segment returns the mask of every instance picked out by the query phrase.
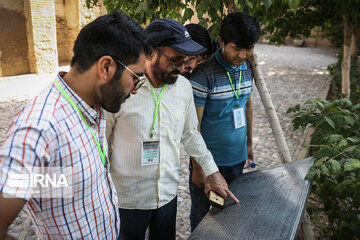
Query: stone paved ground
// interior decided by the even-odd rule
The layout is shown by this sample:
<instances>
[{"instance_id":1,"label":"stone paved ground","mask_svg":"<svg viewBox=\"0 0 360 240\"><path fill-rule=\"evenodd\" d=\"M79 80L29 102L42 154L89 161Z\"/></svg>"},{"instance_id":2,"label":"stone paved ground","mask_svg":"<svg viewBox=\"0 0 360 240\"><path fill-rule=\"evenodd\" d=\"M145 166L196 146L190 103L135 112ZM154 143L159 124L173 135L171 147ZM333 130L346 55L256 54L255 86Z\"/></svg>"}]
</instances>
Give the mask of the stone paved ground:
<instances>
[{"instance_id":1,"label":"stone paved ground","mask_svg":"<svg viewBox=\"0 0 360 240\"><path fill-rule=\"evenodd\" d=\"M258 60L275 107L283 130L293 158L297 160L301 153L306 132L302 131L293 132L290 118L285 114L288 107L312 98L326 95L326 91L330 78L326 70L326 66L336 61L333 50L308 48L280 47L269 45L258 44L255 49L258 55ZM25 75L11 78L0 78L0 144L4 140L6 132L14 115L19 111L26 102L27 98L32 97L52 79L53 75L45 76ZM257 164L256 169L260 169L281 163L277 152L277 147L270 128L265 111L256 88L254 88L253 99L254 120L253 127L253 141L255 160ZM188 166L189 158L182 149L177 221L177 239L187 239L190 233L189 221L190 203L188 184ZM23 210L10 228L9 233L19 239L36 239L32 223Z\"/></svg>"}]
</instances>

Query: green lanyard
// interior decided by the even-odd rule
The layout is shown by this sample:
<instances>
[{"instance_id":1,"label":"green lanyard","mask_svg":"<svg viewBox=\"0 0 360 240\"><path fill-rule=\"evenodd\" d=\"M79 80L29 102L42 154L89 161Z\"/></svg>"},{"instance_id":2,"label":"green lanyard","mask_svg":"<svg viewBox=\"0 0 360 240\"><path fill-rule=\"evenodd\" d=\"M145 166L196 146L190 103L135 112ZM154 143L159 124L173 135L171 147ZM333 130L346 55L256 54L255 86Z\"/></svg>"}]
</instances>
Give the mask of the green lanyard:
<instances>
[{"instance_id":1,"label":"green lanyard","mask_svg":"<svg viewBox=\"0 0 360 240\"><path fill-rule=\"evenodd\" d=\"M165 84L162 88L158 97L156 94L155 89L151 85L152 89L155 102L155 111L153 117L153 122L150 137L152 138L154 134L155 130L155 126L158 114L159 109L159 105L162 95L167 84Z\"/></svg>"},{"instance_id":2,"label":"green lanyard","mask_svg":"<svg viewBox=\"0 0 360 240\"><path fill-rule=\"evenodd\" d=\"M228 71L226 70L231 86L234 92L235 96L237 100L237 105L239 105L239 97L241 82L242 75L242 71L240 69L239 78L239 84L237 93L233 85L232 80Z\"/></svg>"},{"instance_id":3,"label":"green lanyard","mask_svg":"<svg viewBox=\"0 0 360 240\"><path fill-rule=\"evenodd\" d=\"M105 156L106 150L105 137L104 139L103 148L102 150L98 141L90 127L84 117L80 110L77 106L69 96L60 85L56 79L54 80L54 84L56 87L70 104L78 113L90 132L91 132L93 138L100 154L102 161L103 165L106 166L106 158Z\"/></svg>"}]
</instances>

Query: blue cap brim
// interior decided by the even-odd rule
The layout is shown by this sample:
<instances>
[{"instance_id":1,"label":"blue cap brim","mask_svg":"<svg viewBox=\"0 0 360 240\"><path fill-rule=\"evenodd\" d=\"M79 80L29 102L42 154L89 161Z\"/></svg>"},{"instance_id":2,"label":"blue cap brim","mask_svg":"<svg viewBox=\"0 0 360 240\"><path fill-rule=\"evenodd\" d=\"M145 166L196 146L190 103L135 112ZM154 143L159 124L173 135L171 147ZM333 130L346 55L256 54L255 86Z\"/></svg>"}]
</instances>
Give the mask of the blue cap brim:
<instances>
[{"instance_id":1,"label":"blue cap brim","mask_svg":"<svg viewBox=\"0 0 360 240\"><path fill-rule=\"evenodd\" d=\"M203 53L208 50L207 49L201 45L190 39L188 40L183 42L170 45L169 46L181 53L192 56L194 55L198 55Z\"/></svg>"}]
</instances>

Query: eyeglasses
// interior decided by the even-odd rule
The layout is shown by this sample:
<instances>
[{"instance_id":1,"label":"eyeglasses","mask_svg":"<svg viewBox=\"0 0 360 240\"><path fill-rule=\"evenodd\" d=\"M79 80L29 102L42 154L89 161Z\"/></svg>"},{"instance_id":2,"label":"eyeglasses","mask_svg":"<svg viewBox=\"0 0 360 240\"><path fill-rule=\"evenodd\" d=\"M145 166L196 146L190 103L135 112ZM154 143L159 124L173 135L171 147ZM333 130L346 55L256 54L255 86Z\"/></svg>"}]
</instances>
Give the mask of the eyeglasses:
<instances>
[{"instance_id":1,"label":"eyeglasses","mask_svg":"<svg viewBox=\"0 0 360 240\"><path fill-rule=\"evenodd\" d=\"M193 58L189 56L185 56L189 59L188 60L177 62L175 62L167 55L159 48L156 48L157 50L167 58L167 60L173 64L173 69L176 69L185 64L185 65L189 63L189 62L193 60Z\"/></svg>"},{"instance_id":2,"label":"eyeglasses","mask_svg":"<svg viewBox=\"0 0 360 240\"><path fill-rule=\"evenodd\" d=\"M129 68L119 60L114 58L113 58L116 62L120 64L131 73L136 77L137 81L136 83L135 81L135 85L133 90L138 90L145 82L146 78L145 74L141 76L140 76L135 73Z\"/></svg>"}]
</instances>

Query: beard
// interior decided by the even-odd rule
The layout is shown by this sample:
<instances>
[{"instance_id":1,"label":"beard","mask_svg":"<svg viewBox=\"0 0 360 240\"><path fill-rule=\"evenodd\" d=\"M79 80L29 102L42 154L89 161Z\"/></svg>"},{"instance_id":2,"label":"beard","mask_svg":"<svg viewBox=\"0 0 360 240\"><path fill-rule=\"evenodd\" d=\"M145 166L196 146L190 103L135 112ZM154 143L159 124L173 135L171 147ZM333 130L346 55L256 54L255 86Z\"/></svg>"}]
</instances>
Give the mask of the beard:
<instances>
[{"instance_id":1,"label":"beard","mask_svg":"<svg viewBox=\"0 0 360 240\"><path fill-rule=\"evenodd\" d=\"M170 84L174 84L177 80L178 76L180 73L181 72L177 69L173 69L171 72L163 71L160 65L160 58L159 54L158 57L155 62L154 66L152 66L153 72L154 77L164 83Z\"/></svg>"},{"instance_id":2,"label":"beard","mask_svg":"<svg viewBox=\"0 0 360 240\"><path fill-rule=\"evenodd\" d=\"M174 84L177 80L178 76L180 73L180 71L176 69L174 69L174 70L167 74L163 72L162 72L160 80L165 83L170 84Z\"/></svg>"},{"instance_id":3,"label":"beard","mask_svg":"<svg viewBox=\"0 0 360 240\"><path fill-rule=\"evenodd\" d=\"M120 83L120 77L115 74L112 79L111 79L106 83L100 86L100 97L101 95L100 103L103 108L107 111L111 113L115 113L119 111L121 108L121 102L129 98L131 94L130 93L126 93Z\"/></svg>"}]
</instances>

